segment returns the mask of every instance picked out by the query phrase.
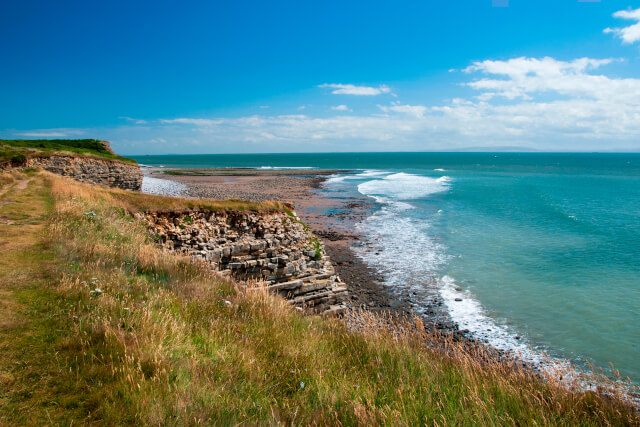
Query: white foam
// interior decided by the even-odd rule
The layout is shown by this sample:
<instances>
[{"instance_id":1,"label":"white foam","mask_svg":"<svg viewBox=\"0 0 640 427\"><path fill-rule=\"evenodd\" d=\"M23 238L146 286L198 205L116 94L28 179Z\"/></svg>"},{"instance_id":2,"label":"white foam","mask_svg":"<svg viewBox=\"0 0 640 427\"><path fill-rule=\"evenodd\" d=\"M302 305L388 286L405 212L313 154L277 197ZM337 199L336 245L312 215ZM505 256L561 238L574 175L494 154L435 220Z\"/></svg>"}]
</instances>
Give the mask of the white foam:
<instances>
[{"instance_id":1,"label":"white foam","mask_svg":"<svg viewBox=\"0 0 640 427\"><path fill-rule=\"evenodd\" d=\"M144 176L141 190L143 193L160 195L177 196L181 195L188 187L181 183L174 181Z\"/></svg>"},{"instance_id":2,"label":"white foam","mask_svg":"<svg viewBox=\"0 0 640 427\"><path fill-rule=\"evenodd\" d=\"M266 170L285 170L292 169L290 170L303 169L315 169L315 167L301 166L302 167L286 166L281 166L283 167L277 166L262 166L258 168L255 169Z\"/></svg>"},{"instance_id":3,"label":"white foam","mask_svg":"<svg viewBox=\"0 0 640 427\"><path fill-rule=\"evenodd\" d=\"M526 361L538 362L542 356L530 350L525 338L517 339L517 335L506 326L497 324L484 310L481 304L467 291L459 291L453 278L446 276L442 277L440 272L449 258L446 249L434 235L430 223L442 214L442 210L437 210L432 218L411 213L416 208L406 201L449 190L453 178L446 176L435 178L403 173L396 173L377 179L366 181L358 186L359 192L373 198L384 206L357 226L368 242L366 247L356 248L356 252L368 264L380 271L385 279L385 284L404 296L410 295L414 311L424 313L437 294L441 297L452 319L462 329L467 329L476 338L498 349L513 352Z\"/></svg>"},{"instance_id":4,"label":"white foam","mask_svg":"<svg viewBox=\"0 0 640 427\"><path fill-rule=\"evenodd\" d=\"M356 252L366 263L375 268L384 276L384 282L392 292L405 296L409 295L414 310L418 313L425 313L437 295L435 284L437 279L436 272L447 260L446 252L439 242L432 235L430 219L413 213L416 207L405 201L415 199L448 190L450 179L445 177L439 179L404 173L393 173L381 171L369 171L356 176L376 179L366 181L357 186L359 192L372 198L383 205L381 209L356 226L366 239L366 246L355 248Z\"/></svg>"},{"instance_id":5,"label":"white foam","mask_svg":"<svg viewBox=\"0 0 640 427\"><path fill-rule=\"evenodd\" d=\"M507 326L497 324L494 319L487 315L480 302L476 300L469 291L459 290L453 278L445 275L440 281L440 293L451 317L459 326L461 330L466 329L476 338L499 350L512 351L516 352L520 357L530 361L539 360L531 351L524 338L517 339L517 334L509 330Z\"/></svg>"},{"instance_id":6,"label":"white foam","mask_svg":"<svg viewBox=\"0 0 640 427\"><path fill-rule=\"evenodd\" d=\"M359 180L365 178L384 176L392 174L386 171L376 170L365 170L357 174L351 174L347 175L339 174L331 175L328 179L324 181L324 186L329 186L332 184L341 183L346 181Z\"/></svg>"},{"instance_id":7,"label":"white foam","mask_svg":"<svg viewBox=\"0 0 640 427\"><path fill-rule=\"evenodd\" d=\"M446 170L441 168L437 168L435 169L434 170L434 171L441 172L447 171Z\"/></svg>"},{"instance_id":8,"label":"white foam","mask_svg":"<svg viewBox=\"0 0 640 427\"><path fill-rule=\"evenodd\" d=\"M360 178L364 177L368 177L383 176L391 174L391 172L380 170L364 170L364 171L356 175L356 177L360 177Z\"/></svg>"},{"instance_id":9,"label":"white foam","mask_svg":"<svg viewBox=\"0 0 640 427\"><path fill-rule=\"evenodd\" d=\"M434 193L446 191L451 180L449 177L434 178L404 173L395 173L380 179L371 180L358 185L358 191L364 195L389 197L394 199L403 200L408 200L421 198Z\"/></svg>"},{"instance_id":10,"label":"white foam","mask_svg":"<svg viewBox=\"0 0 640 427\"><path fill-rule=\"evenodd\" d=\"M328 185L337 183L345 181L345 180L348 176L336 174L334 175L330 175L324 182L325 185Z\"/></svg>"},{"instance_id":11,"label":"white foam","mask_svg":"<svg viewBox=\"0 0 640 427\"><path fill-rule=\"evenodd\" d=\"M379 196L373 196L378 203L385 204L380 210L356 226L366 240L366 246L355 248L356 253L368 264L380 272L384 278L384 284L390 287L392 292L405 296L411 294L415 312L423 313L428 309L428 305L435 295L433 284L436 278L435 271L446 262L446 254L438 242L430 236L431 225L428 220L412 218L408 213L415 208L411 204Z\"/></svg>"},{"instance_id":12,"label":"white foam","mask_svg":"<svg viewBox=\"0 0 640 427\"><path fill-rule=\"evenodd\" d=\"M431 218L411 213L416 209L412 204L396 199L406 197L406 193L423 195L428 192L445 191L450 180L446 176L439 179L415 180L428 187L419 191L399 190L390 191L386 186L375 187L375 191L380 191L383 187L388 196L370 195L379 203L383 205L381 209L356 226L368 243L362 247L356 247L355 251L366 263L380 272L384 278L384 284L390 287L391 292L408 297L416 314L425 314L430 308L430 304L436 301L438 295L444 303L451 319L463 330L468 330L473 337L497 349L510 352L520 359L539 366L544 358L543 354L531 349L525 337L520 337L506 325L499 324L487 314L479 301L468 291L460 290L452 277L442 275L441 271L449 259L446 248L434 234L431 222L442 215L442 210L437 210ZM386 182L404 181L405 177L395 177Z\"/></svg>"}]
</instances>

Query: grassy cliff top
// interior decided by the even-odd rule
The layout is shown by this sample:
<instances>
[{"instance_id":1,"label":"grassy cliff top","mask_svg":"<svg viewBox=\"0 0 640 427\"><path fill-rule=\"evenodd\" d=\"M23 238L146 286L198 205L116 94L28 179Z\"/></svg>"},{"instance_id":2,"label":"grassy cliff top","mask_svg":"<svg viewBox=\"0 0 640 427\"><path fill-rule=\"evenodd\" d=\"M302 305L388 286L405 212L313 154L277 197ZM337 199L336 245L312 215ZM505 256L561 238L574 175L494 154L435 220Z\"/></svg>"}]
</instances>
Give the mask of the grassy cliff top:
<instances>
[{"instance_id":1,"label":"grassy cliff top","mask_svg":"<svg viewBox=\"0 0 640 427\"><path fill-rule=\"evenodd\" d=\"M640 425L640 415L621 401L593 392L572 392L527 371L493 358L481 348L470 347L430 335L418 321L394 334L384 328L385 320L371 313L360 320L357 333L338 320L300 315L286 300L258 290L249 291L182 256L176 256L159 248L144 226L125 213L127 206L116 193L47 173L28 171L0 174L0 425L485 425Z\"/></svg>"},{"instance_id":2,"label":"grassy cliff top","mask_svg":"<svg viewBox=\"0 0 640 427\"><path fill-rule=\"evenodd\" d=\"M193 199L178 197L154 195L147 194L111 188L101 190L107 193L121 204L123 208L132 213L139 212L145 212L149 213L175 211L179 212L198 211L236 211L259 212L285 212L290 214L294 207L291 203L276 201L252 202L237 199L219 200Z\"/></svg>"},{"instance_id":3,"label":"grassy cliff top","mask_svg":"<svg viewBox=\"0 0 640 427\"><path fill-rule=\"evenodd\" d=\"M0 162L9 161L14 157L22 155L26 157L49 156L55 154L77 155L82 156L108 159L113 160L136 164L135 160L116 155L103 142L93 139L81 139L75 140L65 139L45 140L47 139L27 140L8 140L0 139Z\"/></svg>"}]
</instances>

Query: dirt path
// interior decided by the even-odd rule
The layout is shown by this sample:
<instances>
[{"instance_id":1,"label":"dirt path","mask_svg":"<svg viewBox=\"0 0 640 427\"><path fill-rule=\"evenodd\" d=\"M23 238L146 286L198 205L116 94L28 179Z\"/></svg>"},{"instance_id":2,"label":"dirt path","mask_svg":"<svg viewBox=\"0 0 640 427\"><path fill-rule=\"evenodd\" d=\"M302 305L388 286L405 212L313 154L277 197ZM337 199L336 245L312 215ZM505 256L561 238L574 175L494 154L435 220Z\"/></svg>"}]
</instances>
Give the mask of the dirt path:
<instances>
[{"instance_id":1,"label":"dirt path","mask_svg":"<svg viewBox=\"0 0 640 427\"><path fill-rule=\"evenodd\" d=\"M15 189L19 189L23 190L27 188L28 184L30 183L32 179L24 179L26 180L19 181L14 187Z\"/></svg>"},{"instance_id":2,"label":"dirt path","mask_svg":"<svg viewBox=\"0 0 640 427\"><path fill-rule=\"evenodd\" d=\"M0 189L0 198L4 196L6 194L13 189L19 189L23 190L26 189L29 183L33 179L29 178L26 178L28 179L23 179L8 185L4 188Z\"/></svg>"},{"instance_id":3,"label":"dirt path","mask_svg":"<svg viewBox=\"0 0 640 427\"><path fill-rule=\"evenodd\" d=\"M11 420L28 413L34 406L34 379L24 380L37 371L38 363L34 363L35 358L30 353L35 351L41 352L28 341L33 339L33 326L36 321L28 303L34 291L51 284L50 267L52 260L51 253L43 242L43 228L50 212L49 189L44 178L40 175L30 178L20 180L3 189L0 195L0 218L8 219L0 222L0 425L6 425ZM25 392L31 397L25 399ZM35 382L43 380L39 377Z\"/></svg>"}]
</instances>

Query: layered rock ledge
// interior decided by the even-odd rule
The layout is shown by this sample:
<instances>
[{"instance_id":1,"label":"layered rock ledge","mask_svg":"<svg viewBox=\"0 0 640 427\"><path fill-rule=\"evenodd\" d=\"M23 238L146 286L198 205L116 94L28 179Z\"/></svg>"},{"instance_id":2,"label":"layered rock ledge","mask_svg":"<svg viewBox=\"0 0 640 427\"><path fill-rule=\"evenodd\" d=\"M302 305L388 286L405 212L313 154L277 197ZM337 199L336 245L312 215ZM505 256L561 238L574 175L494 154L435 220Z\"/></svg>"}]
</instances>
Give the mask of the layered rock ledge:
<instances>
[{"instance_id":1,"label":"layered rock ledge","mask_svg":"<svg viewBox=\"0 0 640 427\"><path fill-rule=\"evenodd\" d=\"M94 184L98 184L130 190L141 190L143 175L138 164L125 163L115 160L102 159L61 155L50 155L52 156L34 157L27 158L24 166L40 168L59 175L68 176L78 181Z\"/></svg>"},{"instance_id":2,"label":"layered rock ledge","mask_svg":"<svg viewBox=\"0 0 640 427\"><path fill-rule=\"evenodd\" d=\"M230 276L245 283L256 283L272 292L280 294L301 310L330 315L340 314L346 309L347 289L338 276L322 244L295 215L282 212L208 211L192 211L187 213L176 212L137 213L137 218L145 223L156 241L167 249L187 254L210 265L212 270Z\"/></svg>"}]
</instances>

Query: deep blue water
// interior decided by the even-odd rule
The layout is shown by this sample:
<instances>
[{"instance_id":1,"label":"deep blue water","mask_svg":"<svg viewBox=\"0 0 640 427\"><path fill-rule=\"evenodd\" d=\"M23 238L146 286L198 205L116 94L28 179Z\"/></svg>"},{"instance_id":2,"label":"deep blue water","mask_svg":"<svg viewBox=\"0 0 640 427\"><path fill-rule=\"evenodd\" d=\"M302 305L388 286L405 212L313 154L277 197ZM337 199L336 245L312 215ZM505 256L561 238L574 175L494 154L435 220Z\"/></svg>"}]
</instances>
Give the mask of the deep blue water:
<instances>
[{"instance_id":1,"label":"deep blue water","mask_svg":"<svg viewBox=\"0 0 640 427\"><path fill-rule=\"evenodd\" d=\"M335 176L327 182L323 191L330 195L364 195L374 198L380 208L358 226L369 244L358 251L364 260L382 271L388 285L397 292L413 294L417 310L437 291L460 326L497 347L519 349L530 347L581 364L588 361L606 369L611 361L621 374L640 384L640 154L449 153L342 153L338 154L286 154L170 156L136 156L139 163L171 167L304 167L357 170L355 174Z\"/></svg>"}]
</instances>

